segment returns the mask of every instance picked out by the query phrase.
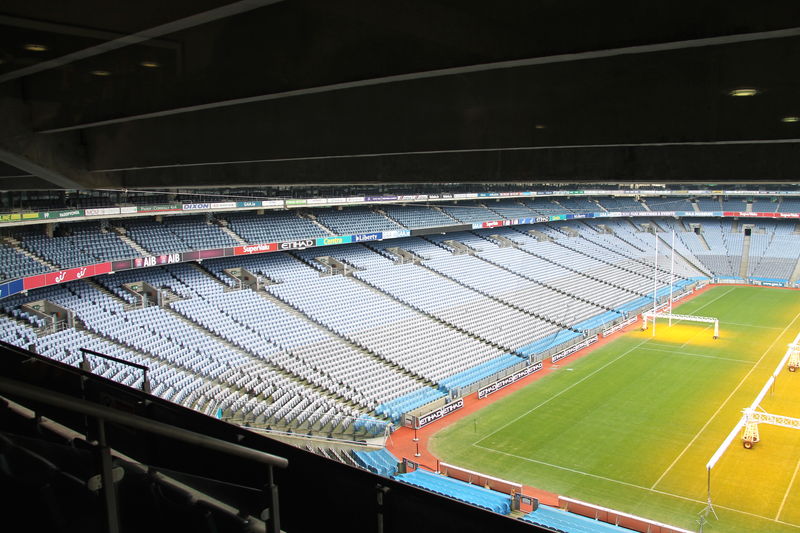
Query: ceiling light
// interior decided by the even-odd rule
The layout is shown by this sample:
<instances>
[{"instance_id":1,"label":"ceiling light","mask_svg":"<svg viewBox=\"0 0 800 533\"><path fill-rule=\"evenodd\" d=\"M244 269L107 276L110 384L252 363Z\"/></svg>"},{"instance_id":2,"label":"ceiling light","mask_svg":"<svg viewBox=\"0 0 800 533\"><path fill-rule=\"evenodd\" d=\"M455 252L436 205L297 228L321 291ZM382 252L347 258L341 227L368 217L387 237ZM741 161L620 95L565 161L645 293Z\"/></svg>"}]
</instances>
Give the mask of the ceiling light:
<instances>
[{"instance_id":1,"label":"ceiling light","mask_svg":"<svg viewBox=\"0 0 800 533\"><path fill-rule=\"evenodd\" d=\"M729 96L753 96L758 94L758 90L754 88L741 88L735 89L730 91Z\"/></svg>"},{"instance_id":2,"label":"ceiling light","mask_svg":"<svg viewBox=\"0 0 800 533\"><path fill-rule=\"evenodd\" d=\"M543 124L536 124L535 127L535 129L541 130L546 128L547 127Z\"/></svg>"},{"instance_id":3,"label":"ceiling light","mask_svg":"<svg viewBox=\"0 0 800 533\"><path fill-rule=\"evenodd\" d=\"M111 72L107 70L103 70L97 69L99 70L93 70L90 72L92 75L99 76L103 77L112 75L111 74Z\"/></svg>"},{"instance_id":4,"label":"ceiling light","mask_svg":"<svg viewBox=\"0 0 800 533\"><path fill-rule=\"evenodd\" d=\"M149 60L145 60L140 62L140 66L147 68L157 68L161 65L158 62Z\"/></svg>"},{"instance_id":5,"label":"ceiling light","mask_svg":"<svg viewBox=\"0 0 800 533\"><path fill-rule=\"evenodd\" d=\"M48 50L48 48L46 45L34 43L28 43L23 46L24 49L28 51L38 52L42 52Z\"/></svg>"},{"instance_id":6,"label":"ceiling light","mask_svg":"<svg viewBox=\"0 0 800 533\"><path fill-rule=\"evenodd\" d=\"M787 123L795 123L800 121L800 117L796 116L788 116L781 118L781 121Z\"/></svg>"}]
</instances>

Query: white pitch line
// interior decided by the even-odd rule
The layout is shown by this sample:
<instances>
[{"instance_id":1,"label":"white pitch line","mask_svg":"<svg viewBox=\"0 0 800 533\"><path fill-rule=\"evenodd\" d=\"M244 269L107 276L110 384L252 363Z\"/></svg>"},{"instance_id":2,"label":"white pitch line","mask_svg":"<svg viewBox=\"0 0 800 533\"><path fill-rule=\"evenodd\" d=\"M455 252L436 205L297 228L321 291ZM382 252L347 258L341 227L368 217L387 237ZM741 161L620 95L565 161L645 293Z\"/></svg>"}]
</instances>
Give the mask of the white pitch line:
<instances>
[{"instance_id":1,"label":"white pitch line","mask_svg":"<svg viewBox=\"0 0 800 533\"><path fill-rule=\"evenodd\" d=\"M657 486L663 479L671 469L678 462L710 424L719 413L750 376L753 372L761 363L766 356L772 349L776 343L794 323L800 315L798 312L793 319L772 342L755 364L740 381L736 387L728 396L724 401L711 416L703 426L675 459L667 468L651 487L651 489Z\"/></svg>"},{"instance_id":2,"label":"white pitch line","mask_svg":"<svg viewBox=\"0 0 800 533\"><path fill-rule=\"evenodd\" d=\"M728 322L724 322L720 321L720 325L731 325L739 327L746 327L764 329L776 330L780 330L782 328L778 327L747 324Z\"/></svg>"},{"instance_id":3,"label":"white pitch line","mask_svg":"<svg viewBox=\"0 0 800 533\"><path fill-rule=\"evenodd\" d=\"M800 471L800 460L799 460L795 469L793 475L785 493L783 499L774 520L777 520L782 512L784 506L790 491L794 483L799 469Z\"/></svg>"},{"instance_id":4,"label":"white pitch line","mask_svg":"<svg viewBox=\"0 0 800 533\"><path fill-rule=\"evenodd\" d=\"M610 478L603 476L545 462L528 457L524 457L475 444L472 445L484 450L503 455L557 469L593 478L642 490L700 504L706 504L708 501L696 499L646 487L623 481ZM800 525L783 521L737 509L721 505L715 503L713 507L750 516L756 518L778 523L792 527L800 528Z\"/></svg>"},{"instance_id":5,"label":"white pitch line","mask_svg":"<svg viewBox=\"0 0 800 533\"><path fill-rule=\"evenodd\" d=\"M563 389L557 393L505 424L501 426L494 431L482 437L472 444L475 445L490 437L516 422L527 415L543 406L593 376L607 367L638 348L650 339L643 340L620 355L571 385Z\"/></svg>"},{"instance_id":6,"label":"white pitch line","mask_svg":"<svg viewBox=\"0 0 800 533\"><path fill-rule=\"evenodd\" d=\"M741 363L750 365L754 364L752 361L733 358L720 357L716 356L712 356L704 354L692 353L683 352L683 351L668 350L656 348L645 347L640 349L644 351L654 351L668 353L675 355L691 356L696 357L704 358L727 361Z\"/></svg>"}]
</instances>

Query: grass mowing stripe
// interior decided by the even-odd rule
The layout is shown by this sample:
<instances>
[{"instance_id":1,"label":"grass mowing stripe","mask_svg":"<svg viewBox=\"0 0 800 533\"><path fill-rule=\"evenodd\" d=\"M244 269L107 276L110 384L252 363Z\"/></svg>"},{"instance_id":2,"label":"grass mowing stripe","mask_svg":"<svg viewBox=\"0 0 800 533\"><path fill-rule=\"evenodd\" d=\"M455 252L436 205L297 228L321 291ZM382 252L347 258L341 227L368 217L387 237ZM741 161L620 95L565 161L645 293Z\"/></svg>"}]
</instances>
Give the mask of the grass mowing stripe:
<instances>
[{"instance_id":1,"label":"grass mowing stripe","mask_svg":"<svg viewBox=\"0 0 800 533\"><path fill-rule=\"evenodd\" d=\"M640 350L647 351L653 351L658 352L669 353L673 355L680 355L698 357L740 363L751 365L754 364L752 361L739 359L705 355L705 354L690 353L684 352L677 352L674 350L668 350L657 348L641 347Z\"/></svg>"},{"instance_id":2,"label":"grass mowing stripe","mask_svg":"<svg viewBox=\"0 0 800 533\"><path fill-rule=\"evenodd\" d=\"M562 466L549 463L528 457L520 456L491 448L473 444L474 447L491 452L521 460L534 463L553 468L558 470L562 470L612 483L618 484L645 491L663 495L690 502L706 505L707 501L692 498L635 484L598 475ZM729 507L722 505L714 504L715 508L723 509L729 511L790 526L796 528L800 528L800 525L782 521L777 518L772 518Z\"/></svg>"},{"instance_id":3,"label":"grass mowing stripe","mask_svg":"<svg viewBox=\"0 0 800 533\"><path fill-rule=\"evenodd\" d=\"M755 364L742 379L719 407L676 458L650 488L655 488L666 475L690 448L729 401L741 387L772 349L777 342L796 321L800 315L800 311L794 317L790 323L786 325L778 336L777 335Z\"/></svg>"},{"instance_id":4,"label":"grass mowing stripe","mask_svg":"<svg viewBox=\"0 0 800 533\"><path fill-rule=\"evenodd\" d=\"M785 493L780 506L774 520L777 520L782 512L788 496L791 489L794 484L798 471L800 468L800 459L797 464L790 482Z\"/></svg>"},{"instance_id":5,"label":"grass mowing stripe","mask_svg":"<svg viewBox=\"0 0 800 533\"><path fill-rule=\"evenodd\" d=\"M629 349L611 361L569 386L561 390L561 391L515 418L473 443L475 445L492 436L521 419L536 410L565 393L625 356L639 347L649 341L646 339L641 341L633 347Z\"/></svg>"}]
</instances>

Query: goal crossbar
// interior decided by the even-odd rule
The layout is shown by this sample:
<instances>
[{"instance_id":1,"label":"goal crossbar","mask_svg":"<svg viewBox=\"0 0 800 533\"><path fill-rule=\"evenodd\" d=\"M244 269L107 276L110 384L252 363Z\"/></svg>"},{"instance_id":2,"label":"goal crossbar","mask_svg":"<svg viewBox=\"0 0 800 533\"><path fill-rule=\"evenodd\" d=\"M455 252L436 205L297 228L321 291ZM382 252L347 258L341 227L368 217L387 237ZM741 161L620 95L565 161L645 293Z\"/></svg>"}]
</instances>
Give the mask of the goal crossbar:
<instances>
[{"instance_id":1,"label":"goal crossbar","mask_svg":"<svg viewBox=\"0 0 800 533\"><path fill-rule=\"evenodd\" d=\"M649 311L642 314L643 322L642 330L647 329L648 321L652 321L655 325L655 320L659 318L668 319L671 325L673 320L680 321L687 321L714 324L714 337L715 339L719 337L719 322L718 318L690 315L674 314L669 311L663 311L657 312Z\"/></svg>"}]
</instances>

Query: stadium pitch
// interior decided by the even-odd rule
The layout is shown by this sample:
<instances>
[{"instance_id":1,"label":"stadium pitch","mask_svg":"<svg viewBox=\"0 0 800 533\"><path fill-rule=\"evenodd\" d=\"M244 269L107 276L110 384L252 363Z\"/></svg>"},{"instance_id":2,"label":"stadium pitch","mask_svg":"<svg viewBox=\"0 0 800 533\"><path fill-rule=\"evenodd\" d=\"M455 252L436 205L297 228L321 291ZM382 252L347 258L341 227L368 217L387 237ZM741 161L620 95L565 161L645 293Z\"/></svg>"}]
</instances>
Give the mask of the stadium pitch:
<instances>
[{"instance_id":1,"label":"stadium pitch","mask_svg":"<svg viewBox=\"0 0 800 533\"><path fill-rule=\"evenodd\" d=\"M717 341L712 338L713 325L659 321L655 337L650 330L629 332L578 360L561 360L557 371L437 432L428 443L433 454L444 462L695 531L699 529L698 519L708 500L706 463L754 399L800 329L800 291L736 286L713 287L675 309L676 313L719 317L721 334ZM800 431L761 424L761 440L752 451L735 442L712 471L710 485L716 519L711 515L704 530L726 532L800 532ZM783 372L762 405L766 410L800 418L800 373Z\"/></svg>"}]
</instances>

